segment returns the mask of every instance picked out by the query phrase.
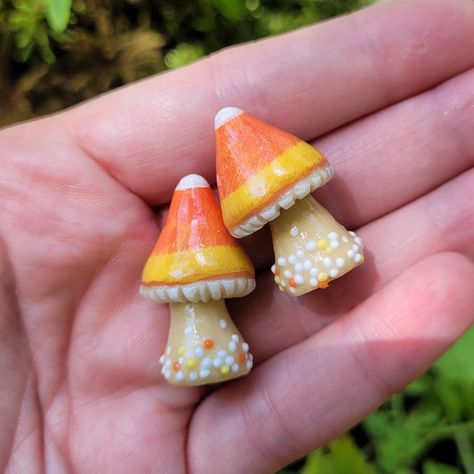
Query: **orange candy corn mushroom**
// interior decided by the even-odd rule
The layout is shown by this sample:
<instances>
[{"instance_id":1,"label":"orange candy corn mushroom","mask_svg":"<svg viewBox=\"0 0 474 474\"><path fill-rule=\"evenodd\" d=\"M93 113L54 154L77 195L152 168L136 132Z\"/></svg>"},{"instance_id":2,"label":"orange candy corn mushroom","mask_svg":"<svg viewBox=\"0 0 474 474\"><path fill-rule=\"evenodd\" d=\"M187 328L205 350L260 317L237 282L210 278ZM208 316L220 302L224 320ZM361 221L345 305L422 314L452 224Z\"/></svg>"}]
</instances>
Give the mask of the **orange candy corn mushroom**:
<instances>
[{"instance_id":1,"label":"orange candy corn mushroom","mask_svg":"<svg viewBox=\"0 0 474 474\"><path fill-rule=\"evenodd\" d=\"M224 221L231 234L239 238L252 234L270 221L276 262L272 268L276 282L281 290L297 296L319 288L326 288L331 280L342 276L364 260L361 240L353 232L349 232L341 225L309 193L328 182L334 176L331 166L320 152L304 141L286 132L271 126L235 107L226 107L218 112L215 119L216 139L216 159L217 181Z\"/></svg>"},{"instance_id":2,"label":"orange candy corn mushroom","mask_svg":"<svg viewBox=\"0 0 474 474\"><path fill-rule=\"evenodd\" d=\"M188 175L181 180L175 190L166 222L158 240L145 266L142 277L141 294L155 301L170 303L171 321L168 339L165 350L160 359L163 374L169 383L186 386L201 385L228 380L248 373L252 366L252 357L250 353L243 364L238 355L244 350L247 354L249 348L231 319L223 299L245 296L255 289L254 269L248 257L224 226L219 206L207 181L198 175Z\"/></svg>"}]
</instances>

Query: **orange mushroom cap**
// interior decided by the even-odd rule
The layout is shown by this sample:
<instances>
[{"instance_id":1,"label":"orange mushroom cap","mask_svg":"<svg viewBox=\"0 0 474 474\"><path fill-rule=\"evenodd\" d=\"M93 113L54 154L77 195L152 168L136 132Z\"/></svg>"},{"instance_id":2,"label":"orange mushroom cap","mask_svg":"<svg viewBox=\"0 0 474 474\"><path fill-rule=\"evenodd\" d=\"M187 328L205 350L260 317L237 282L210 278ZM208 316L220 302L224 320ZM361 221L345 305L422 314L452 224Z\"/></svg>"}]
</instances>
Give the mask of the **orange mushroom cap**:
<instances>
[{"instance_id":1,"label":"orange mushroom cap","mask_svg":"<svg viewBox=\"0 0 474 474\"><path fill-rule=\"evenodd\" d=\"M296 199L300 199L328 181L332 176L332 169L322 154L312 146L293 135L269 125L234 107L227 107L218 112L215 119L216 137L216 161L217 181L224 222L232 235L239 237L251 234L279 215L281 207L288 209Z\"/></svg>"},{"instance_id":2,"label":"orange mushroom cap","mask_svg":"<svg viewBox=\"0 0 474 474\"><path fill-rule=\"evenodd\" d=\"M174 192L166 222L143 271L141 292L145 296L158 301L198 302L244 295L252 291L255 285L253 266L248 257L236 241L228 232L223 222L219 206L209 185L205 179L197 175L189 175L181 179Z\"/></svg>"}]
</instances>

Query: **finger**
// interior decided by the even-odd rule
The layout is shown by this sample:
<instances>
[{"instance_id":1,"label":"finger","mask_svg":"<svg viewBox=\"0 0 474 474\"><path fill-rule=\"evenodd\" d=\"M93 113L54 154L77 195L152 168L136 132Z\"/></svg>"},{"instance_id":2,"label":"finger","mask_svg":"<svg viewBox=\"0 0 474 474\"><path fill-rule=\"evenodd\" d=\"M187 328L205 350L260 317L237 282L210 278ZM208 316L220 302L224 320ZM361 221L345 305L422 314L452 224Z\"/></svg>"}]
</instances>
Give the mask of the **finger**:
<instances>
[{"instance_id":1,"label":"finger","mask_svg":"<svg viewBox=\"0 0 474 474\"><path fill-rule=\"evenodd\" d=\"M357 228L413 200L474 165L474 115L471 110L474 99L474 69L457 77L433 90L377 113L337 131L313 143L330 157L336 173L332 181L315 193L317 199L342 223L349 228ZM272 263L273 257L268 229L241 241L258 268L264 268Z\"/></svg>"},{"instance_id":2,"label":"finger","mask_svg":"<svg viewBox=\"0 0 474 474\"><path fill-rule=\"evenodd\" d=\"M188 440L191 472L200 472L211 464L216 472L275 472L277 468L323 444L352 426L429 367L473 322L474 308L470 283L474 277L474 266L468 259L456 254L439 254L418 263L346 316L316 335L269 360L244 379L221 389L202 403L192 420ZM239 450L228 450L227 446L239 446Z\"/></svg>"},{"instance_id":3,"label":"finger","mask_svg":"<svg viewBox=\"0 0 474 474\"><path fill-rule=\"evenodd\" d=\"M326 291L318 290L296 299L280 292L273 281L273 275L268 271L258 276L256 290L246 298L229 301L230 312L252 348L257 361L261 361L308 337L350 310L377 291L407 268L424 258L435 253L450 251L462 253L469 257L474 257L474 214L471 209L474 198L474 169L406 206L358 230L366 245L366 262L351 273L332 283ZM446 268L444 272L450 274L451 268Z\"/></svg>"},{"instance_id":4,"label":"finger","mask_svg":"<svg viewBox=\"0 0 474 474\"><path fill-rule=\"evenodd\" d=\"M188 173L197 172L214 182L214 153L213 116L222 105L237 105L282 128L309 140L351 121L429 88L473 66L474 58L466 46L471 43L474 20L474 7L469 0L417 0L388 3L293 33L228 50L190 66L134 85L110 94L56 118L61 126L66 126L77 139L78 143L109 172L129 189L152 203L166 203L178 179Z\"/></svg>"}]
</instances>

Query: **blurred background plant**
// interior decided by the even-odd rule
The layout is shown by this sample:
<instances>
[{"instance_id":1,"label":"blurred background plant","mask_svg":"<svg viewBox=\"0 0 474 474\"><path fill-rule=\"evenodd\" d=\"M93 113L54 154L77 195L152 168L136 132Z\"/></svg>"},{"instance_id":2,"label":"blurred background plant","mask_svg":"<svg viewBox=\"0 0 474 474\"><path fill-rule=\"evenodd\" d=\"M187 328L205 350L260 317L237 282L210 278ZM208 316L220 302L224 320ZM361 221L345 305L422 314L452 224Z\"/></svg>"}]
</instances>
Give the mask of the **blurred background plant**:
<instances>
[{"instance_id":1,"label":"blurred background plant","mask_svg":"<svg viewBox=\"0 0 474 474\"><path fill-rule=\"evenodd\" d=\"M370 0L50 0L0 0L0 126L59 110L116 87L167 69L179 67L226 46L283 32L367 5ZM321 474L474 474L474 327L429 371L347 434L285 469L280 473Z\"/></svg>"}]
</instances>

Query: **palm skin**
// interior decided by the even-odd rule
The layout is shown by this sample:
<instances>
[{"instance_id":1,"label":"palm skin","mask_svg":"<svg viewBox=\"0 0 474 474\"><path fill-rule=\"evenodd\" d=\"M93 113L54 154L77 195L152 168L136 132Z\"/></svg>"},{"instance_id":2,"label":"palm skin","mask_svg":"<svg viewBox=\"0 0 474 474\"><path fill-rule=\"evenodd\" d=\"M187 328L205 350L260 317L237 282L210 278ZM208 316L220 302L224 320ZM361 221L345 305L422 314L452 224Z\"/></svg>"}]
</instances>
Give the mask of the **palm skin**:
<instances>
[{"instance_id":1,"label":"palm skin","mask_svg":"<svg viewBox=\"0 0 474 474\"><path fill-rule=\"evenodd\" d=\"M425 369L471 325L474 311L472 296L474 242L472 205L474 140L472 31L474 27L474 6L471 1L423 0L390 3L285 36L234 49L181 70L131 86L59 115L0 131L2 166L0 182L0 329L0 416L0 465L5 472L169 473L215 473L271 472L349 428ZM213 114L223 105L237 105L316 144L335 166L336 178L316 195L345 225L357 229L367 244L367 263L328 288L294 300L280 294L271 280L268 233L261 232L243 242L258 268L257 290L250 297L229 302L230 311L255 353L257 365L250 376L211 390L169 387L161 378L158 359L167 335L168 308L145 300L137 294L141 270L159 232L160 221L175 184L184 173L199 172L213 182ZM160 206L157 219L150 206Z\"/></svg>"}]
</instances>

